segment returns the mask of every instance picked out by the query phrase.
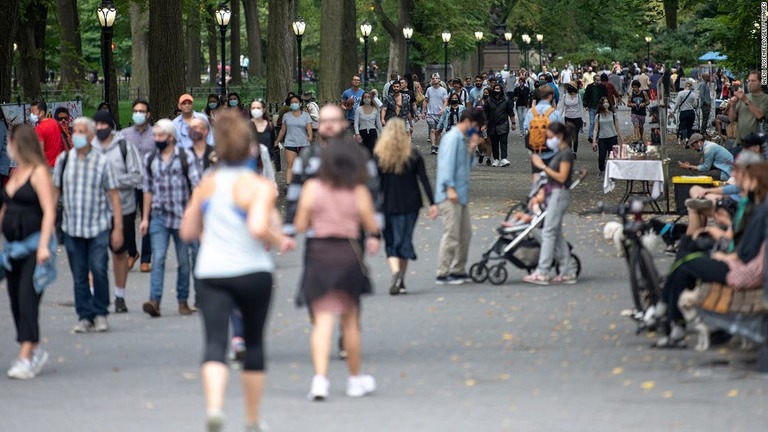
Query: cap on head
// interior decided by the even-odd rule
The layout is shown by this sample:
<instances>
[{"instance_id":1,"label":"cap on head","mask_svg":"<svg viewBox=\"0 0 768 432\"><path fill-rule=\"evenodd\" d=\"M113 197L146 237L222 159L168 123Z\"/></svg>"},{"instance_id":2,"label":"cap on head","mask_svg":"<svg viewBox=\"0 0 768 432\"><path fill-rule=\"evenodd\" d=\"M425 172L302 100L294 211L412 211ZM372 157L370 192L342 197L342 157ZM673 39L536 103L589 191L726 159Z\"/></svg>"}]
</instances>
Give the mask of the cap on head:
<instances>
[{"instance_id":1,"label":"cap on head","mask_svg":"<svg viewBox=\"0 0 768 432\"><path fill-rule=\"evenodd\" d=\"M691 145L699 141L703 141L704 140L704 136L698 133L693 133L695 134L692 134L688 141L688 145Z\"/></svg>"},{"instance_id":2,"label":"cap on head","mask_svg":"<svg viewBox=\"0 0 768 432\"><path fill-rule=\"evenodd\" d=\"M188 101L189 102L193 103L194 101L193 97L189 94L185 94L187 93L183 94L179 97L178 104L181 104Z\"/></svg>"},{"instance_id":3,"label":"cap on head","mask_svg":"<svg viewBox=\"0 0 768 432\"><path fill-rule=\"evenodd\" d=\"M608 79L609 79L607 74L603 73L600 77L600 81L608 81Z\"/></svg>"},{"instance_id":4,"label":"cap on head","mask_svg":"<svg viewBox=\"0 0 768 432\"><path fill-rule=\"evenodd\" d=\"M101 109L94 114L93 119L95 123L103 123L109 125L112 129L114 122L110 113Z\"/></svg>"}]
</instances>

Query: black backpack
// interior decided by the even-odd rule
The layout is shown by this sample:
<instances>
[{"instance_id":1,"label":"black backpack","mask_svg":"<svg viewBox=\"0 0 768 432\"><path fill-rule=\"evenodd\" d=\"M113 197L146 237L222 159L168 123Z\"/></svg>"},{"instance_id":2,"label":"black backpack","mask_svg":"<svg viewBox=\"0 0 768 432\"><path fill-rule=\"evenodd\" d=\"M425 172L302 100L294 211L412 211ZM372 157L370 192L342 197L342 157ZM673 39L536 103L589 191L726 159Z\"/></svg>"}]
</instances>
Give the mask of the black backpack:
<instances>
[{"instance_id":1,"label":"black backpack","mask_svg":"<svg viewBox=\"0 0 768 432\"><path fill-rule=\"evenodd\" d=\"M191 182L189 178L189 163L187 159L187 154L185 149L179 147L179 156L181 164L183 174L188 186L191 195L193 188ZM157 149L151 151L147 160L146 169L149 177L152 178L153 174L152 169L152 164L157 155Z\"/></svg>"}]
</instances>

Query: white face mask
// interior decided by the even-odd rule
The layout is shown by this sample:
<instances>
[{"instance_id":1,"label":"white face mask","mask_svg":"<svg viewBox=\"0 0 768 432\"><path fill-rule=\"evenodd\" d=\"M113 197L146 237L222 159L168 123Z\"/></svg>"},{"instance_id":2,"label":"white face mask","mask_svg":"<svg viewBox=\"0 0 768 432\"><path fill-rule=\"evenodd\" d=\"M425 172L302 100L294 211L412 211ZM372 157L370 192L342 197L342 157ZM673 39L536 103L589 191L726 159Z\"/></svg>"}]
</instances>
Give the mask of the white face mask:
<instances>
[{"instance_id":1,"label":"white face mask","mask_svg":"<svg viewBox=\"0 0 768 432\"><path fill-rule=\"evenodd\" d=\"M256 119L261 119L263 116L263 110L261 109L256 108L251 110L251 115Z\"/></svg>"},{"instance_id":2,"label":"white face mask","mask_svg":"<svg viewBox=\"0 0 768 432\"><path fill-rule=\"evenodd\" d=\"M554 138L547 138L546 143L547 148L552 151L554 151L558 149L560 143L560 139L556 137L552 137Z\"/></svg>"},{"instance_id":3,"label":"white face mask","mask_svg":"<svg viewBox=\"0 0 768 432\"><path fill-rule=\"evenodd\" d=\"M610 108L610 104L608 103L604 103L603 106L605 109L609 109Z\"/></svg>"}]
</instances>

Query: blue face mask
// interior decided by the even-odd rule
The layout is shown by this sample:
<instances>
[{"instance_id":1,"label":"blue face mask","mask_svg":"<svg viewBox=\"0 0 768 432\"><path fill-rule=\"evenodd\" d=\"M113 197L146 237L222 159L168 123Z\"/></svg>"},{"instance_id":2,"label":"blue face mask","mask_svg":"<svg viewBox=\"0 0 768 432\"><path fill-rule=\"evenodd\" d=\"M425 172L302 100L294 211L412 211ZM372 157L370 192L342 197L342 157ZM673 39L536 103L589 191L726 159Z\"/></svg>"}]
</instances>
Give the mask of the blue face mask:
<instances>
[{"instance_id":1,"label":"blue face mask","mask_svg":"<svg viewBox=\"0 0 768 432\"><path fill-rule=\"evenodd\" d=\"M298 103L292 103L290 106L291 110L295 111L299 110L300 106L300 104Z\"/></svg>"},{"instance_id":2,"label":"blue face mask","mask_svg":"<svg viewBox=\"0 0 768 432\"><path fill-rule=\"evenodd\" d=\"M236 100L230 100L229 103L230 106L233 107L237 107L239 104L240 103Z\"/></svg>"},{"instance_id":3,"label":"blue face mask","mask_svg":"<svg viewBox=\"0 0 768 432\"><path fill-rule=\"evenodd\" d=\"M479 129L476 127L472 127L468 129L466 133L466 137L470 138L474 135L479 133Z\"/></svg>"},{"instance_id":4,"label":"blue face mask","mask_svg":"<svg viewBox=\"0 0 768 432\"><path fill-rule=\"evenodd\" d=\"M35 114L30 114L29 119L32 124L34 124L38 123L39 119L39 117Z\"/></svg>"},{"instance_id":5,"label":"blue face mask","mask_svg":"<svg viewBox=\"0 0 768 432\"><path fill-rule=\"evenodd\" d=\"M81 134L74 134L72 137L72 142L75 149L81 149L87 146L88 144L88 140L86 136Z\"/></svg>"},{"instance_id":6,"label":"blue face mask","mask_svg":"<svg viewBox=\"0 0 768 432\"><path fill-rule=\"evenodd\" d=\"M132 121L137 125L142 125L144 124L146 120L147 114L143 113L140 113L136 112L138 113L133 113L132 117Z\"/></svg>"},{"instance_id":7,"label":"blue face mask","mask_svg":"<svg viewBox=\"0 0 768 432\"><path fill-rule=\"evenodd\" d=\"M218 103L214 102L210 102L212 103L208 103L208 108L212 110L217 108L218 107Z\"/></svg>"}]
</instances>

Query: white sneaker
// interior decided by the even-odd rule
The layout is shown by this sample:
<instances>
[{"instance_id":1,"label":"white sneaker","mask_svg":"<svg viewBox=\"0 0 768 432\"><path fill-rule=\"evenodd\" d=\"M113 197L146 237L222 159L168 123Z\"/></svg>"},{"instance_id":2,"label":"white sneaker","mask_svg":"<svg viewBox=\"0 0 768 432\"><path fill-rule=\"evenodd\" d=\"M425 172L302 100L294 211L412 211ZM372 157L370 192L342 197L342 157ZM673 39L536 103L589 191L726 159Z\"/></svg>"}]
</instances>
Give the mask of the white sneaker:
<instances>
[{"instance_id":1,"label":"white sneaker","mask_svg":"<svg viewBox=\"0 0 768 432\"><path fill-rule=\"evenodd\" d=\"M505 167L510 165L510 161L509 161L505 158L500 161L500 165L501 167Z\"/></svg>"},{"instance_id":2,"label":"white sneaker","mask_svg":"<svg viewBox=\"0 0 768 432\"><path fill-rule=\"evenodd\" d=\"M206 418L206 432L219 432L223 430L225 418L224 413L220 410L212 410L207 413Z\"/></svg>"},{"instance_id":3,"label":"white sneaker","mask_svg":"<svg viewBox=\"0 0 768 432\"><path fill-rule=\"evenodd\" d=\"M491 165L493 167L499 167L499 160L495 159L493 159L493 161Z\"/></svg>"},{"instance_id":4,"label":"white sneaker","mask_svg":"<svg viewBox=\"0 0 768 432\"><path fill-rule=\"evenodd\" d=\"M375 391L376 385L374 377L367 375L360 375L356 376L352 376L348 377L346 394L350 397L362 397Z\"/></svg>"},{"instance_id":5,"label":"white sneaker","mask_svg":"<svg viewBox=\"0 0 768 432\"><path fill-rule=\"evenodd\" d=\"M308 399L311 401L322 401L326 399L329 394L330 384L327 378L319 375L314 375L312 382L311 389L308 395Z\"/></svg>"},{"instance_id":6,"label":"white sneaker","mask_svg":"<svg viewBox=\"0 0 768 432\"><path fill-rule=\"evenodd\" d=\"M11 378L24 380L34 378L35 374L30 361L25 359L17 359L7 373L7 377Z\"/></svg>"},{"instance_id":7,"label":"white sneaker","mask_svg":"<svg viewBox=\"0 0 768 432\"><path fill-rule=\"evenodd\" d=\"M90 320L84 319L82 320L81 320L75 325L71 331L71 333L87 333L92 331L94 327L94 325Z\"/></svg>"},{"instance_id":8,"label":"white sneaker","mask_svg":"<svg viewBox=\"0 0 768 432\"><path fill-rule=\"evenodd\" d=\"M35 350L33 354L32 362L32 369L35 376L39 374L46 363L49 357L47 352L39 346Z\"/></svg>"},{"instance_id":9,"label":"white sneaker","mask_svg":"<svg viewBox=\"0 0 768 432\"><path fill-rule=\"evenodd\" d=\"M94 320L94 331L99 332L105 332L109 330L109 327L106 316L96 316Z\"/></svg>"}]
</instances>

